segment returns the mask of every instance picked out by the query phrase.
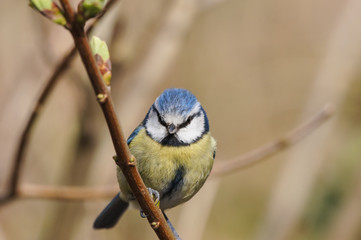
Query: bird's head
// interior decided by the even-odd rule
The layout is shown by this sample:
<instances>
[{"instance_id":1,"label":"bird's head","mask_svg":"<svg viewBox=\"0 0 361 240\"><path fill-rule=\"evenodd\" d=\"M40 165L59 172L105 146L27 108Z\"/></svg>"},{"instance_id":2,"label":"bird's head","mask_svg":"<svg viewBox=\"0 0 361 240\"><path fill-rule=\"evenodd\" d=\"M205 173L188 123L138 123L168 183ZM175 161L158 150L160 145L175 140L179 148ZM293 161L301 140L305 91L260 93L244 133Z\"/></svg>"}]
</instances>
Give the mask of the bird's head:
<instances>
[{"instance_id":1,"label":"bird's head","mask_svg":"<svg viewBox=\"0 0 361 240\"><path fill-rule=\"evenodd\" d=\"M180 146L192 144L201 138L203 134L208 132L209 130L208 120L205 112L201 105L193 94L187 90L183 89L172 88L164 91L156 100L149 110L144 122L144 125L148 135L153 139L163 145L174 146Z\"/></svg>"}]
</instances>

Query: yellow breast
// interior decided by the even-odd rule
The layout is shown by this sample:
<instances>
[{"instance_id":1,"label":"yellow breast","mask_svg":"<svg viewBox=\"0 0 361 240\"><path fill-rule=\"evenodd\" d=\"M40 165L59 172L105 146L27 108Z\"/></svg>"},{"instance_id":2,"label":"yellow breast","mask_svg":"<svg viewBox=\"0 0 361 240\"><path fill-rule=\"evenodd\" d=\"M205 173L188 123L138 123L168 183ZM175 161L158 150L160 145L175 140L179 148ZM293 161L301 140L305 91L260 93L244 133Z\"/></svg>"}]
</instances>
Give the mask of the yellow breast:
<instances>
[{"instance_id":1,"label":"yellow breast","mask_svg":"<svg viewBox=\"0 0 361 240\"><path fill-rule=\"evenodd\" d=\"M164 209L172 207L190 199L201 187L204 183L210 172L213 164L213 155L216 147L216 143L210 133L204 134L202 138L196 142L187 146L163 146L149 137L146 133L145 129L141 129L137 135L129 145L130 150L137 160L137 168L146 186L157 190L161 195L161 208ZM162 195L168 191L171 184L174 180L180 168L182 172L181 185L166 199L162 199ZM123 174L118 169L118 179L123 195L131 195L130 189L124 178Z\"/></svg>"}]
</instances>

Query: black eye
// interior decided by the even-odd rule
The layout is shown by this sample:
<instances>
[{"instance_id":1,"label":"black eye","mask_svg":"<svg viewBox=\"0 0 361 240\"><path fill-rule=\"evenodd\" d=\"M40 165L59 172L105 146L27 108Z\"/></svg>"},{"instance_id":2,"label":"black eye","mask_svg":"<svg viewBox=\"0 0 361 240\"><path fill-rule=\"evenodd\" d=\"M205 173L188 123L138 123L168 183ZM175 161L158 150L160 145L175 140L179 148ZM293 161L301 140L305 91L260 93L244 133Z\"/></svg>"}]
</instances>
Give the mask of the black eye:
<instances>
[{"instance_id":1,"label":"black eye","mask_svg":"<svg viewBox=\"0 0 361 240\"><path fill-rule=\"evenodd\" d=\"M190 125L191 120L192 121L194 117L194 115L190 116L186 121L187 126L189 123Z\"/></svg>"},{"instance_id":2,"label":"black eye","mask_svg":"<svg viewBox=\"0 0 361 240\"><path fill-rule=\"evenodd\" d=\"M192 115L188 117L187 120L180 125L179 124L179 128L183 128L189 125L193 119L195 115Z\"/></svg>"}]
</instances>

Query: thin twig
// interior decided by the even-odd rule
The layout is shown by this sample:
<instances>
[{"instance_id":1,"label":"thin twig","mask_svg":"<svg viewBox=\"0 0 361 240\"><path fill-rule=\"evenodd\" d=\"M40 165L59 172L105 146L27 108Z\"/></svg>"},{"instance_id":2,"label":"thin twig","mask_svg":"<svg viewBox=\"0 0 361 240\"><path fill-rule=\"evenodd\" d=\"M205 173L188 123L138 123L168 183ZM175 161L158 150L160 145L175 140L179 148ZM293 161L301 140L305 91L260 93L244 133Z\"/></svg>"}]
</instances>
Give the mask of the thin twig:
<instances>
[{"instance_id":1,"label":"thin twig","mask_svg":"<svg viewBox=\"0 0 361 240\"><path fill-rule=\"evenodd\" d=\"M18 196L21 198L51 199L56 200L61 200L80 201L114 197L115 194L119 192L119 186L117 185L112 186L90 187L61 186L51 186L32 184L21 184L18 189Z\"/></svg>"},{"instance_id":2,"label":"thin twig","mask_svg":"<svg viewBox=\"0 0 361 240\"><path fill-rule=\"evenodd\" d=\"M61 62L56 66L53 73L48 80L37 101L35 105L27 123L26 124L21 136L17 152L15 158L12 172L11 174L9 187L7 195L0 199L0 204L5 203L15 198L17 191L17 187L19 183L19 178L23 160L24 158L24 153L30 134L30 132L46 99L53 88L59 77L69 65L71 59L75 56L76 50L75 48L72 48L63 58Z\"/></svg>"},{"instance_id":3,"label":"thin twig","mask_svg":"<svg viewBox=\"0 0 361 240\"><path fill-rule=\"evenodd\" d=\"M333 108L331 105L327 105L314 116L304 123L287 133L283 138L279 139L241 155L232 160L222 161L215 165L211 177L220 177L251 166L264 160L268 157L290 147L313 132L330 118L333 113ZM21 184L19 187L18 197L29 198L50 199L82 201L113 197L119 190L118 185L97 187L84 187L62 186L48 186L32 184Z\"/></svg>"},{"instance_id":4,"label":"thin twig","mask_svg":"<svg viewBox=\"0 0 361 240\"><path fill-rule=\"evenodd\" d=\"M334 108L329 105L327 105L323 108L311 118L299 126L289 132L282 138L260 147L238 157L233 160L223 161L218 161L218 165L214 167L215 174L212 174L211 177L220 177L234 172L235 171L239 171L265 160L272 155L274 155L286 149L291 147L302 139L308 136L327 121L332 114ZM195 216L202 215L207 215L212 208L218 188L219 184L215 184L210 191L204 192L202 198L208 198L209 202L200 205L196 203L193 206L193 213ZM185 221L177 227L179 228L183 228L183 234L192 233L192 237L195 233L197 237L196 239L201 239L204 233L207 220L206 218L200 218L196 220L199 226L196 230L192 230L191 225L185 223ZM184 213L187 214L187 212L192 211L192 204L190 205L191 209L185 209L180 216L181 220L185 218ZM219 179L213 179L213 181L221 180Z\"/></svg>"},{"instance_id":5,"label":"thin twig","mask_svg":"<svg viewBox=\"0 0 361 240\"><path fill-rule=\"evenodd\" d=\"M57 65L56 65L52 74L48 79L45 86L42 90L35 104L27 122L23 131L20 138L14 161L13 167L10 178L8 193L0 199L0 205L5 203L15 198L17 194L17 190L19 183L19 178L25 151L32 128L45 102L52 91L59 78L69 66L70 62L74 57L76 52L75 46L73 46ZM87 35L92 31L94 27L103 16L118 0L109 0L101 13L97 17L90 25L87 30Z\"/></svg>"},{"instance_id":6,"label":"thin twig","mask_svg":"<svg viewBox=\"0 0 361 240\"><path fill-rule=\"evenodd\" d=\"M247 153L237 157L231 160L225 161L220 161L216 163L211 173L211 177L216 177L231 173L250 166L259 162L289 147L305 137L311 133L333 115L333 106L329 105L324 106L324 107L310 119L285 135L285 136L277 140L271 142L255 149Z\"/></svg>"},{"instance_id":7,"label":"thin twig","mask_svg":"<svg viewBox=\"0 0 361 240\"><path fill-rule=\"evenodd\" d=\"M155 206L154 202L147 189L135 166L135 158L131 155L115 112L113 103L109 92L104 84L91 50L82 24L76 21L74 10L71 7L68 0L59 0L62 6L67 20L70 25L70 31L73 37L74 42L86 69L93 88L98 99L105 118L111 135L116 154L117 154L116 163L121 169L135 197L138 201L143 211L147 216L149 222L160 239L174 239L174 237L160 209Z\"/></svg>"},{"instance_id":8,"label":"thin twig","mask_svg":"<svg viewBox=\"0 0 361 240\"><path fill-rule=\"evenodd\" d=\"M282 240L289 239L297 234L303 222L304 216L318 182L321 175L328 174L324 169L328 162L329 156L336 152L330 150L330 143L333 137L337 137L334 131L340 124L340 117L333 119L320 133L316 133L312 139L299 148L291 150L288 155L288 160L279 173L277 182L273 183L274 187L269 197L267 208L255 239L260 240ZM315 73L314 81L311 85L305 105L303 115L308 113L314 106L319 104L324 101L332 101L335 106L340 106L345 99L353 81L359 72L359 61L361 54L359 47L361 43L360 27L353 23L361 21L361 2L358 0L342 1L337 18L329 25L328 39L325 39L323 58L319 60L319 66Z\"/></svg>"}]
</instances>

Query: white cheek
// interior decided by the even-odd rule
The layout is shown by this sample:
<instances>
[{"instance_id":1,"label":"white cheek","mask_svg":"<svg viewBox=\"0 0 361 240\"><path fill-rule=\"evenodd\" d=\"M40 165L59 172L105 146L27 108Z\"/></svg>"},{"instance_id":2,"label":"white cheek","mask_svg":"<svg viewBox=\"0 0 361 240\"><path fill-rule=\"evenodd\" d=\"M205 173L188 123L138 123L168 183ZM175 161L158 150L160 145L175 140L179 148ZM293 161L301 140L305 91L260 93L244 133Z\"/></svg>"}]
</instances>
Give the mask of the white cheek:
<instances>
[{"instance_id":1,"label":"white cheek","mask_svg":"<svg viewBox=\"0 0 361 240\"><path fill-rule=\"evenodd\" d=\"M154 140L159 141L163 140L163 139L167 134L167 130L164 126L159 123L158 118L155 112L152 110L149 114L148 118L146 122L146 128L148 132Z\"/></svg>"},{"instance_id":2,"label":"white cheek","mask_svg":"<svg viewBox=\"0 0 361 240\"><path fill-rule=\"evenodd\" d=\"M200 115L192 120L190 124L187 127L179 129L179 130L177 133L178 139L183 142L188 144L193 142L201 136L204 130L204 119L203 115Z\"/></svg>"}]
</instances>

